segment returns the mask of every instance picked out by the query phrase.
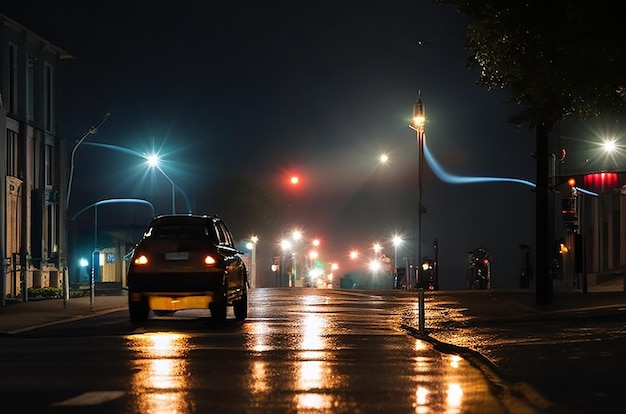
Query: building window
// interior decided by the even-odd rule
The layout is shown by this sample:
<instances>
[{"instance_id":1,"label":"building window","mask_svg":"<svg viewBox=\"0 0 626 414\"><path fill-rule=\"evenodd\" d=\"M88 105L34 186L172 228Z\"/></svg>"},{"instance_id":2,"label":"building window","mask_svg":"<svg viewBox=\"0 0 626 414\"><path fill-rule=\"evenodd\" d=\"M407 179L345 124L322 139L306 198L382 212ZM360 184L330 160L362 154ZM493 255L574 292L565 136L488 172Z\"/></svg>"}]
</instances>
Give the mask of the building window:
<instances>
[{"instance_id":1,"label":"building window","mask_svg":"<svg viewBox=\"0 0 626 414\"><path fill-rule=\"evenodd\" d=\"M18 177L19 171L19 152L18 133L12 130L7 129L7 135L6 162L7 168L6 175L11 176Z\"/></svg>"},{"instance_id":2,"label":"building window","mask_svg":"<svg viewBox=\"0 0 626 414\"><path fill-rule=\"evenodd\" d=\"M44 69L44 125L46 131L53 131L54 125L53 121L54 117L54 74L53 67L46 63Z\"/></svg>"},{"instance_id":3,"label":"building window","mask_svg":"<svg viewBox=\"0 0 626 414\"><path fill-rule=\"evenodd\" d=\"M45 147L44 161L45 165L44 164L45 184L47 186L52 186L52 156L53 148L51 144L46 144Z\"/></svg>"},{"instance_id":4,"label":"building window","mask_svg":"<svg viewBox=\"0 0 626 414\"><path fill-rule=\"evenodd\" d=\"M35 101L35 68L36 56L30 55L28 60L27 71L27 80L26 84L27 94L27 118L30 122L35 120L35 113L34 109Z\"/></svg>"},{"instance_id":5,"label":"building window","mask_svg":"<svg viewBox=\"0 0 626 414\"><path fill-rule=\"evenodd\" d=\"M56 209L56 204L48 202L46 204L46 212L44 230L46 233L44 236L44 240L46 240L46 251L45 256L48 258L54 257L55 253L59 254L58 253L58 239Z\"/></svg>"},{"instance_id":6,"label":"building window","mask_svg":"<svg viewBox=\"0 0 626 414\"><path fill-rule=\"evenodd\" d=\"M17 114L18 102L18 48L16 44L9 43L8 70L8 96L7 109L9 113L13 114Z\"/></svg>"}]
</instances>

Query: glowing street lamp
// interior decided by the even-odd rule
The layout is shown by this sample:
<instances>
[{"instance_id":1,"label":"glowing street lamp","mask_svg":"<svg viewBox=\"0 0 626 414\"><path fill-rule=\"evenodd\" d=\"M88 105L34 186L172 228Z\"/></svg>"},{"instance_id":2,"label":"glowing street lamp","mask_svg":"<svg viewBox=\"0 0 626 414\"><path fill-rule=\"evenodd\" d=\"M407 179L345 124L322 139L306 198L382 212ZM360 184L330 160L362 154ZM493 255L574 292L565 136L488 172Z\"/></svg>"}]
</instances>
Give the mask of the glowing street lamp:
<instances>
[{"instance_id":1,"label":"glowing street lamp","mask_svg":"<svg viewBox=\"0 0 626 414\"><path fill-rule=\"evenodd\" d=\"M418 190L419 194L418 209L418 261L422 260L421 248L422 228L422 214L426 212L422 202L423 198L423 187L422 183L423 179L424 159L425 121L424 108L421 97L421 90L413 107L413 114L412 121L409 127L417 132L418 150Z\"/></svg>"},{"instance_id":2,"label":"glowing street lamp","mask_svg":"<svg viewBox=\"0 0 626 414\"><path fill-rule=\"evenodd\" d=\"M296 240L296 242L301 240L303 236L301 231L299 230L294 230L292 233L292 237L295 242Z\"/></svg>"},{"instance_id":3,"label":"glowing street lamp","mask_svg":"<svg viewBox=\"0 0 626 414\"><path fill-rule=\"evenodd\" d=\"M114 150L141 158L143 158L149 165L153 167L159 163L159 155L146 155L145 153L141 153L131 149L115 145L97 142L84 142L84 145L95 146L111 150ZM187 195L181 187L175 185L182 195L186 204L188 214L191 213L191 206ZM160 172L166 177L171 184L172 180L159 168Z\"/></svg>"},{"instance_id":4,"label":"glowing street lamp","mask_svg":"<svg viewBox=\"0 0 626 414\"><path fill-rule=\"evenodd\" d=\"M381 247L380 243L377 242L373 245L373 249L375 253L375 258L378 259L379 252L382 250L382 245Z\"/></svg>"}]
</instances>

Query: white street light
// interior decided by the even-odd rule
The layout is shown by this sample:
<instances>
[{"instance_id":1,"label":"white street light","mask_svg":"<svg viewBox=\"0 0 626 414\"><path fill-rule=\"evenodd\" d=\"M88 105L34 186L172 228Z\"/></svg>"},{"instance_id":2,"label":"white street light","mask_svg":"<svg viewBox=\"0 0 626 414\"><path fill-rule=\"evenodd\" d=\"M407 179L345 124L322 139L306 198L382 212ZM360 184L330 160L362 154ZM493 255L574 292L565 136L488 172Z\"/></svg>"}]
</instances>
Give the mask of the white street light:
<instances>
[{"instance_id":1,"label":"white street light","mask_svg":"<svg viewBox=\"0 0 626 414\"><path fill-rule=\"evenodd\" d=\"M378 254L382 249L382 245L381 247L380 243L377 242L373 245L373 249L375 253L375 257L378 258Z\"/></svg>"}]
</instances>

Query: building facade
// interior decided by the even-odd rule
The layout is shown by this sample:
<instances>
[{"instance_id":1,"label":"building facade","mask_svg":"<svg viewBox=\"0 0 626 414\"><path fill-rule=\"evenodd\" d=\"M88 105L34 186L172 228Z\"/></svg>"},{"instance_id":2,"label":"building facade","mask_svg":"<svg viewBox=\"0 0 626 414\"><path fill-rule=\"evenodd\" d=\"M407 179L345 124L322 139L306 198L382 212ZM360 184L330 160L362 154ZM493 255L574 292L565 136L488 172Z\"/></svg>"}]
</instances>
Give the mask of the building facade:
<instances>
[{"instance_id":1,"label":"building facade","mask_svg":"<svg viewBox=\"0 0 626 414\"><path fill-rule=\"evenodd\" d=\"M595 285L617 276L626 276L626 180L622 172L602 171L574 175L561 187L563 232L561 253L562 263L560 284L583 288L582 284Z\"/></svg>"},{"instance_id":2,"label":"building facade","mask_svg":"<svg viewBox=\"0 0 626 414\"><path fill-rule=\"evenodd\" d=\"M64 281L66 265L65 258L66 235L63 196L65 189L65 170L66 160L64 144L58 134L59 109L57 103L60 90L59 75L62 60L72 58L70 54L8 17L0 14L0 149L0 178L4 189L0 193L0 251L3 259L0 285L3 303L6 298L26 298L27 287L61 287Z\"/></svg>"}]
</instances>

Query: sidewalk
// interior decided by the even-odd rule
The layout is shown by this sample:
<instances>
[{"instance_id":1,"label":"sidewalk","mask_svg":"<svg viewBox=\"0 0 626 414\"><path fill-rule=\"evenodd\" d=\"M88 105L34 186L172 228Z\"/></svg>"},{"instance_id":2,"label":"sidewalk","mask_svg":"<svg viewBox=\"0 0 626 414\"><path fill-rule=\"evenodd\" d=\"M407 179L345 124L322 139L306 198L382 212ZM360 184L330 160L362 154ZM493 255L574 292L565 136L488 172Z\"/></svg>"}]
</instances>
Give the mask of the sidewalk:
<instances>
[{"instance_id":1,"label":"sidewalk","mask_svg":"<svg viewBox=\"0 0 626 414\"><path fill-rule=\"evenodd\" d=\"M28 302L17 301L13 303L9 302L4 306L0 308L0 335L16 334L39 326L43 326L67 320L88 318L98 314L127 309L127 295L102 295L93 297L87 296L65 300L61 299L29 300Z\"/></svg>"}]
</instances>

